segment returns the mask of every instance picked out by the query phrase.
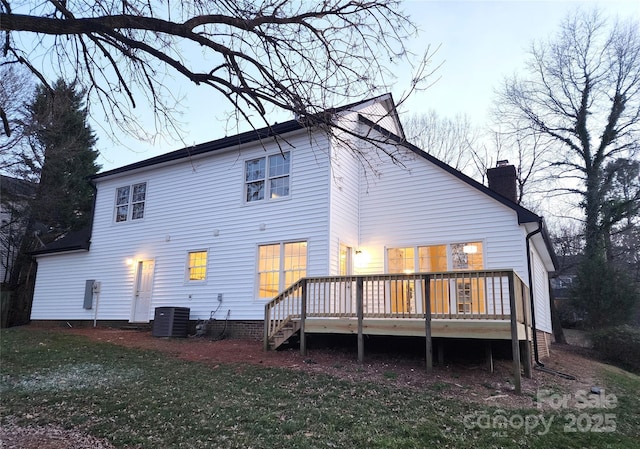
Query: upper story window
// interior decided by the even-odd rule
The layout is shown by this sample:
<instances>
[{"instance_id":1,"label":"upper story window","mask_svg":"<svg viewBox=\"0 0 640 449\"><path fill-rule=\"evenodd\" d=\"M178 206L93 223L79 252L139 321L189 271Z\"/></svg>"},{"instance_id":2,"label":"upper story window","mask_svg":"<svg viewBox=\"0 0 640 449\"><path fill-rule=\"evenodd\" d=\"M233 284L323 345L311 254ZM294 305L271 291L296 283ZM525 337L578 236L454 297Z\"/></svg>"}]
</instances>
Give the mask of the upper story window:
<instances>
[{"instance_id":1,"label":"upper story window","mask_svg":"<svg viewBox=\"0 0 640 449\"><path fill-rule=\"evenodd\" d=\"M253 202L268 199L275 199L289 196L290 174L290 152L283 152L271 156L253 159L245 162L245 198L246 202Z\"/></svg>"},{"instance_id":2,"label":"upper story window","mask_svg":"<svg viewBox=\"0 0 640 449\"><path fill-rule=\"evenodd\" d=\"M144 218L144 213L146 194L146 183L139 183L131 185L116 188L115 222L123 222L131 220L136 220Z\"/></svg>"}]
</instances>

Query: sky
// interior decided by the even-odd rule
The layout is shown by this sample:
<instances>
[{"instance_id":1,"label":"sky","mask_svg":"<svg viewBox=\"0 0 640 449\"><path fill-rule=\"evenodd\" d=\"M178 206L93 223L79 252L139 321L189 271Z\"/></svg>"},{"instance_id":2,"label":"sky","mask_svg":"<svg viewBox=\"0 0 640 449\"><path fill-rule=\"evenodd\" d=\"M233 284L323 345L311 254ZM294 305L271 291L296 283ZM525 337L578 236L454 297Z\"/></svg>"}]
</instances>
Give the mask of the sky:
<instances>
[{"instance_id":1,"label":"sky","mask_svg":"<svg viewBox=\"0 0 640 449\"><path fill-rule=\"evenodd\" d=\"M533 41L546 40L555 34L563 17L573 9L600 7L606 14L621 17L640 17L640 0L608 1L447 1L409 0L402 3L404 8L421 30L420 37L408 45L415 53L421 54L428 45L441 47L433 59L434 66L443 63L432 79L436 82L426 91L415 93L405 105L405 110L411 113L419 113L434 109L442 116L453 117L458 114L467 114L474 125L481 127L485 124L495 95L494 91L505 77L522 71L527 51ZM92 125L98 136L99 163L107 170L145 159L189 145L225 137L225 114L230 110L222 97L212 89L187 85L186 80L180 90L185 99L181 119L186 134L183 142L158 139L152 144L124 138L116 144L108 136L108 130L101 129L98 117ZM400 74L397 85L392 91L395 99L401 98L407 84L407 70L397 68ZM150 120L147 110L139 110L142 120ZM284 121L292 117L274 116L273 121Z\"/></svg>"}]
</instances>

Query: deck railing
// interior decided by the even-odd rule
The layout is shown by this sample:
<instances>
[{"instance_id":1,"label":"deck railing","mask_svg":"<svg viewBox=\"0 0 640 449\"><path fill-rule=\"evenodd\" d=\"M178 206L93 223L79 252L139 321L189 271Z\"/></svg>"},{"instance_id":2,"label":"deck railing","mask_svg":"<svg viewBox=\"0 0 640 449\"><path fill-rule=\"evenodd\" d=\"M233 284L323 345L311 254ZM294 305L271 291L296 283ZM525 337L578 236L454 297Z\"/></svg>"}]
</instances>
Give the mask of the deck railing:
<instances>
[{"instance_id":1,"label":"deck railing","mask_svg":"<svg viewBox=\"0 0 640 449\"><path fill-rule=\"evenodd\" d=\"M269 339L287 325L289 321L302 318L302 326L305 319L317 317L356 318L425 318L428 312L432 319L453 319L512 320L511 310L515 308L515 321L521 323L530 324L530 310L528 298L528 288L513 270L481 270L430 273L392 274L316 277L308 277L299 280L265 305L265 348Z\"/></svg>"}]
</instances>

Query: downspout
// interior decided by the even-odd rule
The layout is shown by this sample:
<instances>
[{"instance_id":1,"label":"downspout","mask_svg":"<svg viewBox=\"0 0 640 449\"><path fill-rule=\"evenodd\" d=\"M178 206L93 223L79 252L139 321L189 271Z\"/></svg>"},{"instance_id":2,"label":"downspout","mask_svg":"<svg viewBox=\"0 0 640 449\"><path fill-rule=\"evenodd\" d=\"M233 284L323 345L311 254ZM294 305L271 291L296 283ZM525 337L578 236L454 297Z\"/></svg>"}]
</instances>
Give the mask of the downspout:
<instances>
[{"instance_id":1,"label":"downspout","mask_svg":"<svg viewBox=\"0 0 640 449\"><path fill-rule=\"evenodd\" d=\"M535 362L538 367L544 367L544 364L540 362L537 338L537 332L535 318L535 301L533 284L532 273L532 265L530 247L530 239L535 235L542 232L542 218L540 218L538 222L538 228L535 230L527 234L526 239L527 264L529 283L529 291L531 310L531 316L532 332L534 351L534 358Z\"/></svg>"}]
</instances>

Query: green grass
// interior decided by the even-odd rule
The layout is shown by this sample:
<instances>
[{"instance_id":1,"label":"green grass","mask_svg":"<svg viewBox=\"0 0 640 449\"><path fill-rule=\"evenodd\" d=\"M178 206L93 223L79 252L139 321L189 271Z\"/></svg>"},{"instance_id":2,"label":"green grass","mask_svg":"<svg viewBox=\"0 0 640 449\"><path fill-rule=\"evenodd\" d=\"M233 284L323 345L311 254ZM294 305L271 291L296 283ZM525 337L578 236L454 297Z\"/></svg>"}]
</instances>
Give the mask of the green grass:
<instances>
[{"instance_id":1,"label":"green grass","mask_svg":"<svg viewBox=\"0 0 640 449\"><path fill-rule=\"evenodd\" d=\"M1 332L0 421L14 417L20 425L52 424L107 438L118 447L163 448L243 448L247 447L292 448L421 448L425 447L472 448L634 448L640 438L640 378L613 368L602 375L608 392L618 397L617 408L606 411L615 414L616 431L612 432L565 432L569 413L594 415L604 411L597 409L545 412L535 409L501 411L491 407L442 398L439 393L447 390L448 384L436 384L437 388L418 390L400 387L388 382L355 382L285 369L262 368L248 365L209 367L200 363L182 361L157 352L133 350L106 343L98 343L79 337L44 330L21 328ZM549 433L539 436L540 427L527 431L518 427L518 417L552 420ZM503 415L511 424L502 429L491 419ZM489 427L485 426L484 418L489 418Z\"/></svg>"}]
</instances>

